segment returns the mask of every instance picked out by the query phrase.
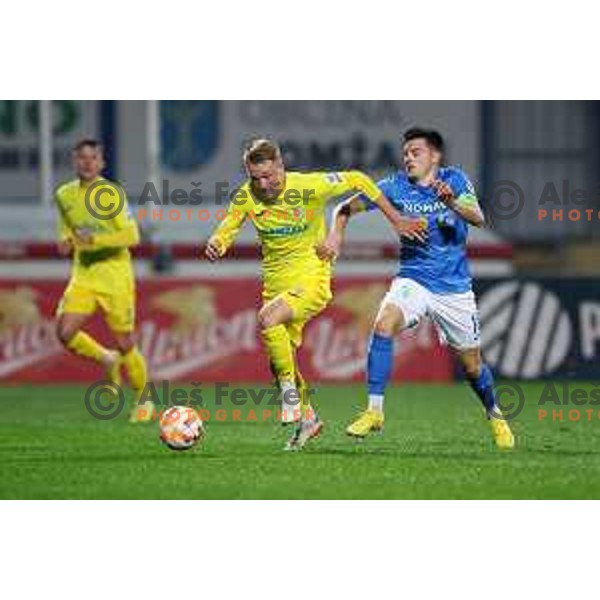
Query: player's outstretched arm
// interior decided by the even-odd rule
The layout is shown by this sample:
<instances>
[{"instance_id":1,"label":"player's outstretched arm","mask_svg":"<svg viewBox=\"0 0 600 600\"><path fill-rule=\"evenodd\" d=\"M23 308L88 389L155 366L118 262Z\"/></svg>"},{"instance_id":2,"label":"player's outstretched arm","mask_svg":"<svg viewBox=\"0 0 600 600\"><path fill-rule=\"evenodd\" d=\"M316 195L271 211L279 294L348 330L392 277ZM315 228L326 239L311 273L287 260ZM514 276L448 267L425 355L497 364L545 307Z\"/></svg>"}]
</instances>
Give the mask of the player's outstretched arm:
<instances>
[{"instance_id":1,"label":"player's outstretched arm","mask_svg":"<svg viewBox=\"0 0 600 600\"><path fill-rule=\"evenodd\" d=\"M353 170L327 174L330 184L329 183L328 196L333 197L351 192L358 192L361 199L365 199L379 208L384 214L396 232L400 235L406 236L412 239L418 239L424 241L425 237L426 223L418 219L414 219L403 216L389 201L382 192L378 185L367 175L361 171Z\"/></svg>"},{"instance_id":2,"label":"player's outstretched arm","mask_svg":"<svg viewBox=\"0 0 600 600\"><path fill-rule=\"evenodd\" d=\"M316 246L317 255L323 260L335 260L340 253L348 222L352 216L368 209L360 195L355 195L335 207L333 212L330 230L325 240ZM371 201L380 208L393 224L396 232L405 237L422 242L426 242L426 232L427 224L426 219L416 219L403 216L394 208L386 197L379 192L378 198Z\"/></svg>"},{"instance_id":3,"label":"player's outstretched arm","mask_svg":"<svg viewBox=\"0 0 600 600\"><path fill-rule=\"evenodd\" d=\"M230 203L224 218L208 240L204 249L204 255L209 261L214 262L223 257L234 242L242 227L246 219L248 214L244 207Z\"/></svg>"},{"instance_id":4,"label":"player's outstretched arm","mask_svg":"<svg viewBox=\"0 0 600 600\"><path fill-rule=\"evenodd\" d=\"M358 192L381 210L398 235L425 242L426 236L426 232L427 224L425 219L416 219L403 216L391 203L381 191L377 184L367 175L359 171L350 171L348 174L348 179L353 190Z\"/></svg>"},{"instance_id":5,"label":"player's outstretched arm","mask_svg":"<svg viewBox=\"0 0 600 600\"><path fill-rule=\"evenodd\" d=\"M422 242L426 242L427 236L427 218L415 218L403 216L391 203L384 194L380 194L378 198L372 200L380 209L384 214L398 235L414 240Z\"/></svg>"},{"instance_id":6,"label":"player's outstretched arm","mask_svg":"<svg viewBox=\"0 0 600 600\"><path fill-rule=\"evenodd\" d=\"M334 261L340 253L343 242L345 232L348 222L352 215L362 212L366 210L365 205L358 194L338 204L333 210L330 230L325 240L317 244L315 248L317 255L321 260Z\"/></svg>"}]
</instances>

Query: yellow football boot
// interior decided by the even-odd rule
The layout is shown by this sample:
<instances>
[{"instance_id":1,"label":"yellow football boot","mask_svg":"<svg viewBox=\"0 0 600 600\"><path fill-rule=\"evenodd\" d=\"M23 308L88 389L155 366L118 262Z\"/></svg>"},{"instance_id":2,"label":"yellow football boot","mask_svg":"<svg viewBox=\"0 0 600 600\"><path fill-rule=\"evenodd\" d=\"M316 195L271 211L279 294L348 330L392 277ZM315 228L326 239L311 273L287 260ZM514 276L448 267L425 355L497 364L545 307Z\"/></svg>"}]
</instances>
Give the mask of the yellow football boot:
<instances>
[{"instance_id":1,"label":"yellow football boot","mask_svg":"<svg viewBox=\"0 0 600 600\"><path fill-rule=\"evenodd\" d=\"M158 415L154 404L151 400L147 400L140 404L138 400L140 394L134 394L134 403L133 401L129 417L129 423L145 423L150 422L158 418Z\"/></svg>"},{"instance_id":2,"label":"yellow football boot","mask_svg":"<svg viewBox=\"0 0 600 600\"><path fill-rule=\"evenodd\" d=\"M514 448L514 436L506 420L499 418L491 417L489 420L493 438L497 448L501 450L510 450Z\"/></svg>"},{"instance_id":3,"label":"yellow football boot","mask_svg":"<svg viewBox=\"0 0 600 600\"><path fill-rule=\"evenodd\" d=\"M370 432L383 430L384 418L383 412L367 409L346 429L346 433L351 436L361 438L367 436Z\"/></svg>"}]
</instances>

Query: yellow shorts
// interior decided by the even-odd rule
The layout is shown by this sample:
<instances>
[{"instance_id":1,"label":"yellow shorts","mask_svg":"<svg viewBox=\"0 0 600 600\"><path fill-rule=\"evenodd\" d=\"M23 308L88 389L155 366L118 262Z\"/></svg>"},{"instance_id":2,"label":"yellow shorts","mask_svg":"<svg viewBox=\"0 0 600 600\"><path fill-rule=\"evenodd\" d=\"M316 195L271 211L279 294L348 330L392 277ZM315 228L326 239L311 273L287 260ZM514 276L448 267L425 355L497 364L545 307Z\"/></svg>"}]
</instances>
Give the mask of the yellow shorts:
<instances>
[{"instance_id":1,"label":"yellow shorts","mask_svg":"<svg viewBox=\"0 0 600 600\"><path fill-rule=\"evenodd\" d=\"M301 346L303 329L307 322L316 316L326 308L332 298L329 280L324 280L301 284L277 294L263 293L263 299L265 303L282 299L290 306L294 314L293 319L285 325L293 345L297 347Z\"/></svg>"},{"instance_id":2,"label":"yellow shorts","mask_svg":"<svg viewBox=\"0 0 600 600\"><path fill-rule=\"evenodd\" d=\"M125 293L115 293L97 292L72 280L65 291L57 309L57 315L68 313L91 315L95 313L99 306L103 312L107 323L112 331L125 333L133 331L135 324L135 298L133 292Z\"/></svg>"}]
</instances>

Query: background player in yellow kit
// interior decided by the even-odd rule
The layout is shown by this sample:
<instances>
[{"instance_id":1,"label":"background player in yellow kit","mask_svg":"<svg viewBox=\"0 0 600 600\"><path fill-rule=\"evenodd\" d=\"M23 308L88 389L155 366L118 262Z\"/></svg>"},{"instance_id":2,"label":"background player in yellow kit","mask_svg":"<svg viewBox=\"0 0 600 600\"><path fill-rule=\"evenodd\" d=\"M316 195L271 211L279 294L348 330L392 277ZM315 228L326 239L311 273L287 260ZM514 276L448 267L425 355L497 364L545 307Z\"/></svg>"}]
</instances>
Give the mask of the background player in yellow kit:
<instances>
[{"instance_id":1,"label":"background player in yellow kit","mask_svg":"<svg viewBox=\"0 0 600 600\"><path fill-rule=\"evenodd\" d=\"M64 347L77 355L91 359L104 365L111 381L120 386L120 367L124 364L136 401L145 385L147 377L145 360L133 340L135 313L135 283L129 247L136 245L140 239L136 222L129 214L126 196L120 185L100 177L104 166L102 147L96 140L86 139L76 145L73 152L73 160L77 178L59 186L54 197L59 213L59 242L61 251L65 254L73 253L71 278L57 310L57 334ZM111 350L101 345L82 329L86 321L99 307L102 311L114 337L117 350ZM137 401L131 411L130 422L151 420L154 407L147 402L138 410Z\"/></svg>"},{"instance_id":2,"label":"background player in yellow kit","mask_svg":"<svg viewBox=\"0 0 600 600\"><path fill-rule=\"evenodd\" d=\"M251 143L243 157L248 179L233 195L225 217L207 243L205 254L211 262L222 257L233 242L245 221L251 220L257 231L262 248L263 262L263 303L258 315L264 345L274 374L282 391L282 423L301 421L288 444L288 449L300 449L308 440L320 434L322 425L311 406L304 381L297 366L296 351L300 345L305 324L324 309L331 299L331 264L316 257L315 246L326 238L325 207L328 200L353 192L358 192L377 204L399 234L415 237L422 236L423 222L400 216L369 177L358 171L300 173L286 171L279 147L273 141L261 139Z\"/></svg>"}]
</instances>

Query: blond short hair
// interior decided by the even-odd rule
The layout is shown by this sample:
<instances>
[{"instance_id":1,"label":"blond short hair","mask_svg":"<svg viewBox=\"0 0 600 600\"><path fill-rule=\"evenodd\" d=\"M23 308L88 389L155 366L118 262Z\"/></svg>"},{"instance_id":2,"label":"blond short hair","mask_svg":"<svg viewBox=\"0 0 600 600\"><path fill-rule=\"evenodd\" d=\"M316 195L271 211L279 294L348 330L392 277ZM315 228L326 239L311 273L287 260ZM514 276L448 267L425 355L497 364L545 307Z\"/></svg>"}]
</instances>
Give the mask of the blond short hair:
<instances>
[{"instance_id":1,"label":"blond short hair","mask_svg":"<svg viewBox=\"0 0 600 600\"><path fill-rule=\"evenodd\" d=\"M277 143L267 139L257 139L250 142L243 154L244 163L257 164L270 160L276 160L281 159L281 151Z\"/></svg>"}]
</instances>

